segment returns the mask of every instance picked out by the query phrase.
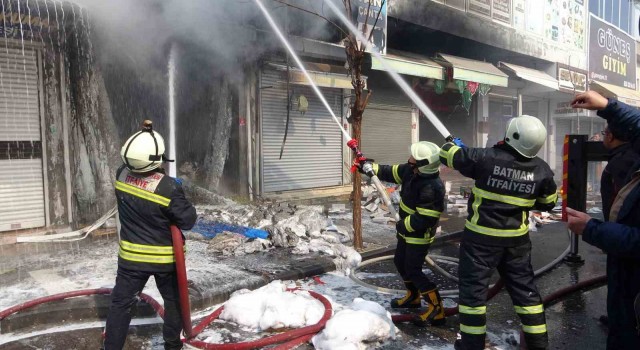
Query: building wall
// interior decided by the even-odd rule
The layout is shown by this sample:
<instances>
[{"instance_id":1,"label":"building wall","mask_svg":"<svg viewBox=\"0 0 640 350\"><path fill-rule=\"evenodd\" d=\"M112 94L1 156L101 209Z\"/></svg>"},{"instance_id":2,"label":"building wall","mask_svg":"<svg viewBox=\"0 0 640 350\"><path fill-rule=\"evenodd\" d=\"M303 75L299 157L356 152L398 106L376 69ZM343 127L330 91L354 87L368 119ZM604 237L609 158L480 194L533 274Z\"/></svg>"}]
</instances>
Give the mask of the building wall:
<instances>
[{"instance_id":1,"label":"building wall","mask_svg":"<svg viewBox=\"0 0 640 350\"><path fill-rule=\"evenodd\" d=\"M553 2L553 7L540 0L514 0L511 13L495 15L496 11L492 9L490 17L480 14L477 8L470 10L472 1L451 1L433 0L429 1L397 0L389 4L389 15L398 19L504 49L553 62L559 62L583 69L587 67L586 55L587 11L582 5L575 14L562 7L562 1ZM491 0L492 8L504 7L509 1ZM563 25L561 19L564 12L574 20L570 29L566 20ZM446 5L459 2L460 6ZM580 3L571 1L574 6ZM556 13L561 16L551 16ZM474 4L480 3L474 0Z\"/></svg>"}]
</instances>

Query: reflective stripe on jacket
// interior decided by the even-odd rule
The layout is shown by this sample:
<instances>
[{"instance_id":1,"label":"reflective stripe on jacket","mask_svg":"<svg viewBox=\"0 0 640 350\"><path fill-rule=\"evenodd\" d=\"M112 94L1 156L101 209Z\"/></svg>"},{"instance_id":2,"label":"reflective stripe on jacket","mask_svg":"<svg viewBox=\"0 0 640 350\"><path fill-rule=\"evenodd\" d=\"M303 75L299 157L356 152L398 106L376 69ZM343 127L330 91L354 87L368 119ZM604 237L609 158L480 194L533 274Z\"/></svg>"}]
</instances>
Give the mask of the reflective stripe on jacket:
<instances>
[{"instance_id":1,"label":"reflective stripe on jacket","mask_svg":"<svg viewBox=\"0 0 640 350\"><path fill-rule=\"evenodd\" d=\"M535 209L546 211L554 207L558 198L552 172L547 163L539 158L526 158L521 156L507 144L499 144L491 148L462 148L447 142L441 149L440 158L443 164L458 171L463 175L476 180L468 202L468 215L465 225L465 238L481 243L505 246L515 246L528 241L529 209Z\"/></svg>"},{"instance_id":2,"label":"reflective stripe on jacket","mask_svg":"<svg viewBox=\"0 0 640 350\"><path fill-rule=\"evenodd\" d=\"M393 165L382 165L374 164L374 171L381 180L398 184L402 184L399 216L400 220L396 225L398 237L405 240L409 244L432 244L440 216L444 209L444 186L439 177L439 173L433 174L414 174L411 166L407 164Z\"/></svg>"},{"instance_id":3,"label":"reflective stripe on jacket","mask_svg":"<svg viewBox=\"0 0 640 350\"><path fill-rule=\"evenodd\" d=\"M121 225L118 261L119 265L129 269L145 271L160 272L171 271L175 270L173 249L170 225L175 224L183 230L192 228L196 220L196 210L185 197L181 186L172 178L158 171L154 171L146 173L132 173L124 166L117 171L115 185L116 195Z\"/></svg>"}]
</instances>

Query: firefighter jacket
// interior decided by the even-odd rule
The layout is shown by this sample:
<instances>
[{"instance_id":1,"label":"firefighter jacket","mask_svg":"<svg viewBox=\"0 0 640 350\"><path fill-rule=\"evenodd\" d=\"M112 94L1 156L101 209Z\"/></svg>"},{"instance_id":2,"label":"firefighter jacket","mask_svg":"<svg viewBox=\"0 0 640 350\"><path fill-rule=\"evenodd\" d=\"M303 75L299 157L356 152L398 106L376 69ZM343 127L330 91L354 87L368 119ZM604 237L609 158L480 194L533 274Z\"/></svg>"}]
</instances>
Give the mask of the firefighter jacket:
<instances>
[{"instance_id":1,"label":"firefighter jacket","mask_svg":"<svg viewBox=\"0 0 640 350\"><path fill-rule=\"evenodd\" d=\"M459 171L462 175L474 179L475 183L468 202L468 213L462 238L482 244L512 247L528 242L529 209L535 209L545 211L553 208L557 201L556 185L553 178L553 173L547 164L538 157L528 158L521 156L507 144L501 143L491 148L461 148L452 143L447 143L441 148L440 157L442 164Z\"/></svg>"},{"instance_id":2,"label":"firefighter jacket","mask_svg":"<svg viewBox=\"0 0 640 350\"><path fill-rule=\"evenodd\" d=\"M160 171L153 171L145 173L133 173L124 165L117 170L115 187L120 223L121 223L119 256L118 261L119 266L129 269L154 272L167 272L175 270L174 258L170 225L174 224L183 230L191 229L194 225L197 217L195 208L185 197L182 187L175 179L164 174Z\"/></svg>"},{"instance_id":3,"label":"firefighter jacket","mask_svg":"<svg viewBox=\"0 0 640 350\"><path fill-rule=\"evenodd\" d=\"M374 173L382 180L402 185L400 193L400 220L396 225L398 239L402 239L408 244L432 244L440 216L444 208L444 187L438 173L432 174L414 174L412 166L408 164L392 165L394 166L373 164Z\"/></svg>"}]
</instances>

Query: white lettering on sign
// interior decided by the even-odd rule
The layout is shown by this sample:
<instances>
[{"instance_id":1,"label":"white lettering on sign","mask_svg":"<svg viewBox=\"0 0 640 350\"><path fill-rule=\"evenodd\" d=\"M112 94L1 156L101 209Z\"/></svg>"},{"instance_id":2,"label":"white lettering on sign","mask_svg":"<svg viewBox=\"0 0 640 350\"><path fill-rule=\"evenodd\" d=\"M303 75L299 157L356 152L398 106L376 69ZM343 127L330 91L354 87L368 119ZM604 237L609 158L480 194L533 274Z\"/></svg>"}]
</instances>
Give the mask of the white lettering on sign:
<instances>
[{"instance_id":1,"label":"white lettering on sign","mask_svg":"<svg viewBox=\"0 0 640 350\"><path fill-rule=\"evenodd\" d=\"M602 48L604 48L611 53L616 54L625 58L627 63L630 63L631 45L631 43L624 39L616 35L613 32L611 28L606 29L602 28L598 28L597 37L598 45ZM626 64L625 69L626 71Z\"/></svg>"}]
</instances>

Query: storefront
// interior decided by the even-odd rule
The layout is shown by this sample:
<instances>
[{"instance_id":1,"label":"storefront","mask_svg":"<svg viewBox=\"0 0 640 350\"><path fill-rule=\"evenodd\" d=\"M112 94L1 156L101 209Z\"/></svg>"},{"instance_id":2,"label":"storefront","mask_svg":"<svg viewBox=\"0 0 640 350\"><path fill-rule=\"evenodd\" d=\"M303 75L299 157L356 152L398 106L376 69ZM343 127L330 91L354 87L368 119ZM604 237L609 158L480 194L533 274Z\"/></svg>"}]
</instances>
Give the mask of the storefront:
<instances>
[{"instance_id":1,"label":"storefront","mask_svg":"<svg viewBox=\"0 0 640 350\"><path fill-rule=\"evenodd\" d=\"M559 83L557 79L543 71L506 62L499 62L497 66L510 76L508 90L500 95L507 96L511 99L507 100L502 96L500 106L493 107L496 103L496 95L490 95L490 114L494 109L496 113L500 113L501 119L493 122L492 127L497 127L499 132L495 134L493 140L490 136L491 145L503 138L508 124L508 119L520 115L531 115L540 119L545 125L549 126L549 110L550 96L556 95L559 90ZM538 153L539 157L546 161L550 159L550 151L553 141L549 136L546 142ZM497 94L500 91L493 91Z\"/></svg>"},{"instance_id":2,"label":"storefront","mask_svg":"<svg viewBox=\"0 0 640 350\"><path fill-rule=\"evenodd\" d=\"M427 104L446 127L456 136L461 138L471 145L484 146L492 122L499 119L496 114L495 118L490 117L488 99L494 90L508 86L508 75L490 63L439 53L437 62L444 66L446 70L446 81L443 87L433 84L425 84L420 90ZM420 139L441 142L442 137L426 118L420 118Z\"/></svg>"},{"instance_id":3,"label":"storefront","mask_svg":"<svg viewBox=\"0 0 640 350\"><path fill-rule=\"evenodd\" d=\"M42 122L40 101L41 83L40 55L39 51L31 47L23 49L18 47L9 46L0 51L0 99L4 102L0 104L0 204L0 232L12 230L42 227L47 224L46 210L47 204L46 187L46 169L43 165L43 147Z\"/></svg>"},{"instance_id":4,"label":"storefront","mask_svg":"<svg viewBox=\"0 0 640 350\"><path fill-rule=\"evenodd\" d=\"M263 68L260 78L260 172L260 194L275 194L285 191L341 186L345 184L343 153L344 144L343 137L332 116L310 86L300 70L281 63L268 63ZM306 63L307 68L337 118L342 118L344 109L343 104L348 95L343 92L351 87L351 80L344 68L322 64ZM342 120L343 126L347 120Z\"/></svg>"},{"instance_id":5,"label":"storefront","mask_svg":"<svg viewBox=\"0 0 640 350\"><path fill-rule=\"evenodd\" d=\"M411 143L418 141L418 113L411 100L390 77L385 70L385 66L374 57L372 57L371 71L367 73L369 80L368 88L372 93L362 121L362 149L366 154L382 164L396 164L405 162L408 157L408 150ZM385 57L386 64L404 76L409 82L430 79L444 81L444 68L432 60L413 54L391 50Z\"/></svg>"}]
</instances>

